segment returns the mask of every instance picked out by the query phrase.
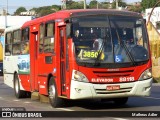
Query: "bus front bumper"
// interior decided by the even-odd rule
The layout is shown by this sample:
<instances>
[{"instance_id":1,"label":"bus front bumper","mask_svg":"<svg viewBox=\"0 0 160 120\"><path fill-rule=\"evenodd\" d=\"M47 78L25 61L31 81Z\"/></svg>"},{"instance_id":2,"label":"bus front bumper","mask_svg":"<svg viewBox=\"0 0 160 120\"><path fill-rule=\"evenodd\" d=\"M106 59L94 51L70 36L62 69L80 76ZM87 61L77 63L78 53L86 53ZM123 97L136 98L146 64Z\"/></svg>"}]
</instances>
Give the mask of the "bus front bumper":
<instances>
[{"instance_id":1,"label":"bus front bumper","mask_svg":"<svg viewBox=\"0 0 160 120\"><path fill-rule=\"evenodd\" d=\"M139 96L149 96L151 91L152 79L152 78L142 81L139 81L127 83L109 84L98 84L88 83L80 82L73 80L71 81L70 98L71 99L83 99L106 98L115 98L122 97ZM107 86L113 86L115 85L119 85L120 87L120 89L118 90L107 91Z\"/></svg>"}]
</instances>

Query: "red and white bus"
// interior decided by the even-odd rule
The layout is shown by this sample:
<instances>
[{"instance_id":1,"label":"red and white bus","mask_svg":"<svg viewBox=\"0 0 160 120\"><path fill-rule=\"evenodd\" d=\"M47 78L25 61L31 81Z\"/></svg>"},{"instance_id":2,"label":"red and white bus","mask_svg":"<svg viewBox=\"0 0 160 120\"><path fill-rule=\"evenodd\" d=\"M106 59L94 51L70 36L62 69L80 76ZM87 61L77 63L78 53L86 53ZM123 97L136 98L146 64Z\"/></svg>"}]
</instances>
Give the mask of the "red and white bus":
<instances>
[{"instance_id":1,"label":"red and white bus","mask_svg":"<svg viewBox=\"0 0 160 120\"><path fill-rule=\"evenodd\" d=\"M38 92L40 94L48 96L50 102L53 107L57 107L61 106L65 99L111 99L116 103L121 104L125 104L130 96L149 96L150 94L152 81L151 62L151 58L149 46L149 42L146 27L142 17L139 13L115 10L64 10L42 17L29 21L16 28L8 28L5 32L4 67L4 82L8 85L14 88L15 94L17 98L23 97L30 93Z\"/></svg>"}]
</instances>

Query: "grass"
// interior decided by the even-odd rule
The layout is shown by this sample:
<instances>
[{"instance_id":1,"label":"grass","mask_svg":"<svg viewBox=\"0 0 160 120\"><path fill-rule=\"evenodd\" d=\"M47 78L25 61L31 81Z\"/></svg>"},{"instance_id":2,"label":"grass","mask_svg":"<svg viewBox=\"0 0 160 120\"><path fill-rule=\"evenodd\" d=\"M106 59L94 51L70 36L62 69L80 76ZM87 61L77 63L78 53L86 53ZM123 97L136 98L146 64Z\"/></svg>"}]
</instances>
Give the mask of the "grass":
<instances>
[{"instance_id":1,"label":"grass","mask_svg":"<svg viewBox=\"0 0 160 120\"><path fill-rule=\"evenodd\" d=\"M153 81L153 83L160 83L160 76L159 78L155 78L154 76Z\"/></svg>"}]
</instances>

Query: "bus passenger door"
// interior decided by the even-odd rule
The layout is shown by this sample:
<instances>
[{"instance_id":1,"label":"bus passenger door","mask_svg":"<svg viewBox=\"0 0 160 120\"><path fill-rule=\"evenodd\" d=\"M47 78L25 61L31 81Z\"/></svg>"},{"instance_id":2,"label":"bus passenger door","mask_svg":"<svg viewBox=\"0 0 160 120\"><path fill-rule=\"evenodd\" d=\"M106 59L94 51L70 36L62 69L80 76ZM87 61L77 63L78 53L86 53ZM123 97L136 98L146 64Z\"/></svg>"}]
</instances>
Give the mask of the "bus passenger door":
<instances>
[{"instance_id":1,"label":"bus passenger door","mask_svg":"<svg viewBox=\"0 0 160 120\"><path fill-rule=\"evenodd\" d=\"M38 49L37 51L38 47L37 48L38 44L37 46L38 42L38 32L36 31L37 32L32 32L31 35L32 40L29 42L31 42L30 45L31 43L30 48L30 58L31 64L30 62L31 70L30 69L31 75L30 74L31 83L31 90L33 91L38 90L38 82L37 78L38 80L37 75L37 69L38 65L37 58L37 53Z\"/></svg>"},{"instance_id":2,"label":"bus passenger door","mask_svg":"<svg viewBox=\"0 0 160 120\"><path fill-rule=\"evenodd\" d=\"M66 78L67 80L66 71L66 31L65 27L60 27L60 78L61 82L60 80L61 86L61 94L64 95L66 94Z\"/></svg>"}]
</instances>

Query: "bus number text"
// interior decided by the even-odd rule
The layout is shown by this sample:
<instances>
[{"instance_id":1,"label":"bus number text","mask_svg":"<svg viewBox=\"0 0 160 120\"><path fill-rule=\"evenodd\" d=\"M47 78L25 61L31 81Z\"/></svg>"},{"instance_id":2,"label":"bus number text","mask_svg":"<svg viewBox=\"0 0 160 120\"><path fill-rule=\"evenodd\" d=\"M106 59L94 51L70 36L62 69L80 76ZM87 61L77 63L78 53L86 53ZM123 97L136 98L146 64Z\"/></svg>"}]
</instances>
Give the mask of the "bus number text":
<instances>
[{"instance_id":1,"label":"bus number text","mask_svg":"<svg viewBox=\"0 0 160 120\"><path fill-rule=\"evenodd\" d=\"M119 80L121 82L130 82L135 80L134 77L120 77Z\"/></svg>"}]
</instances>

